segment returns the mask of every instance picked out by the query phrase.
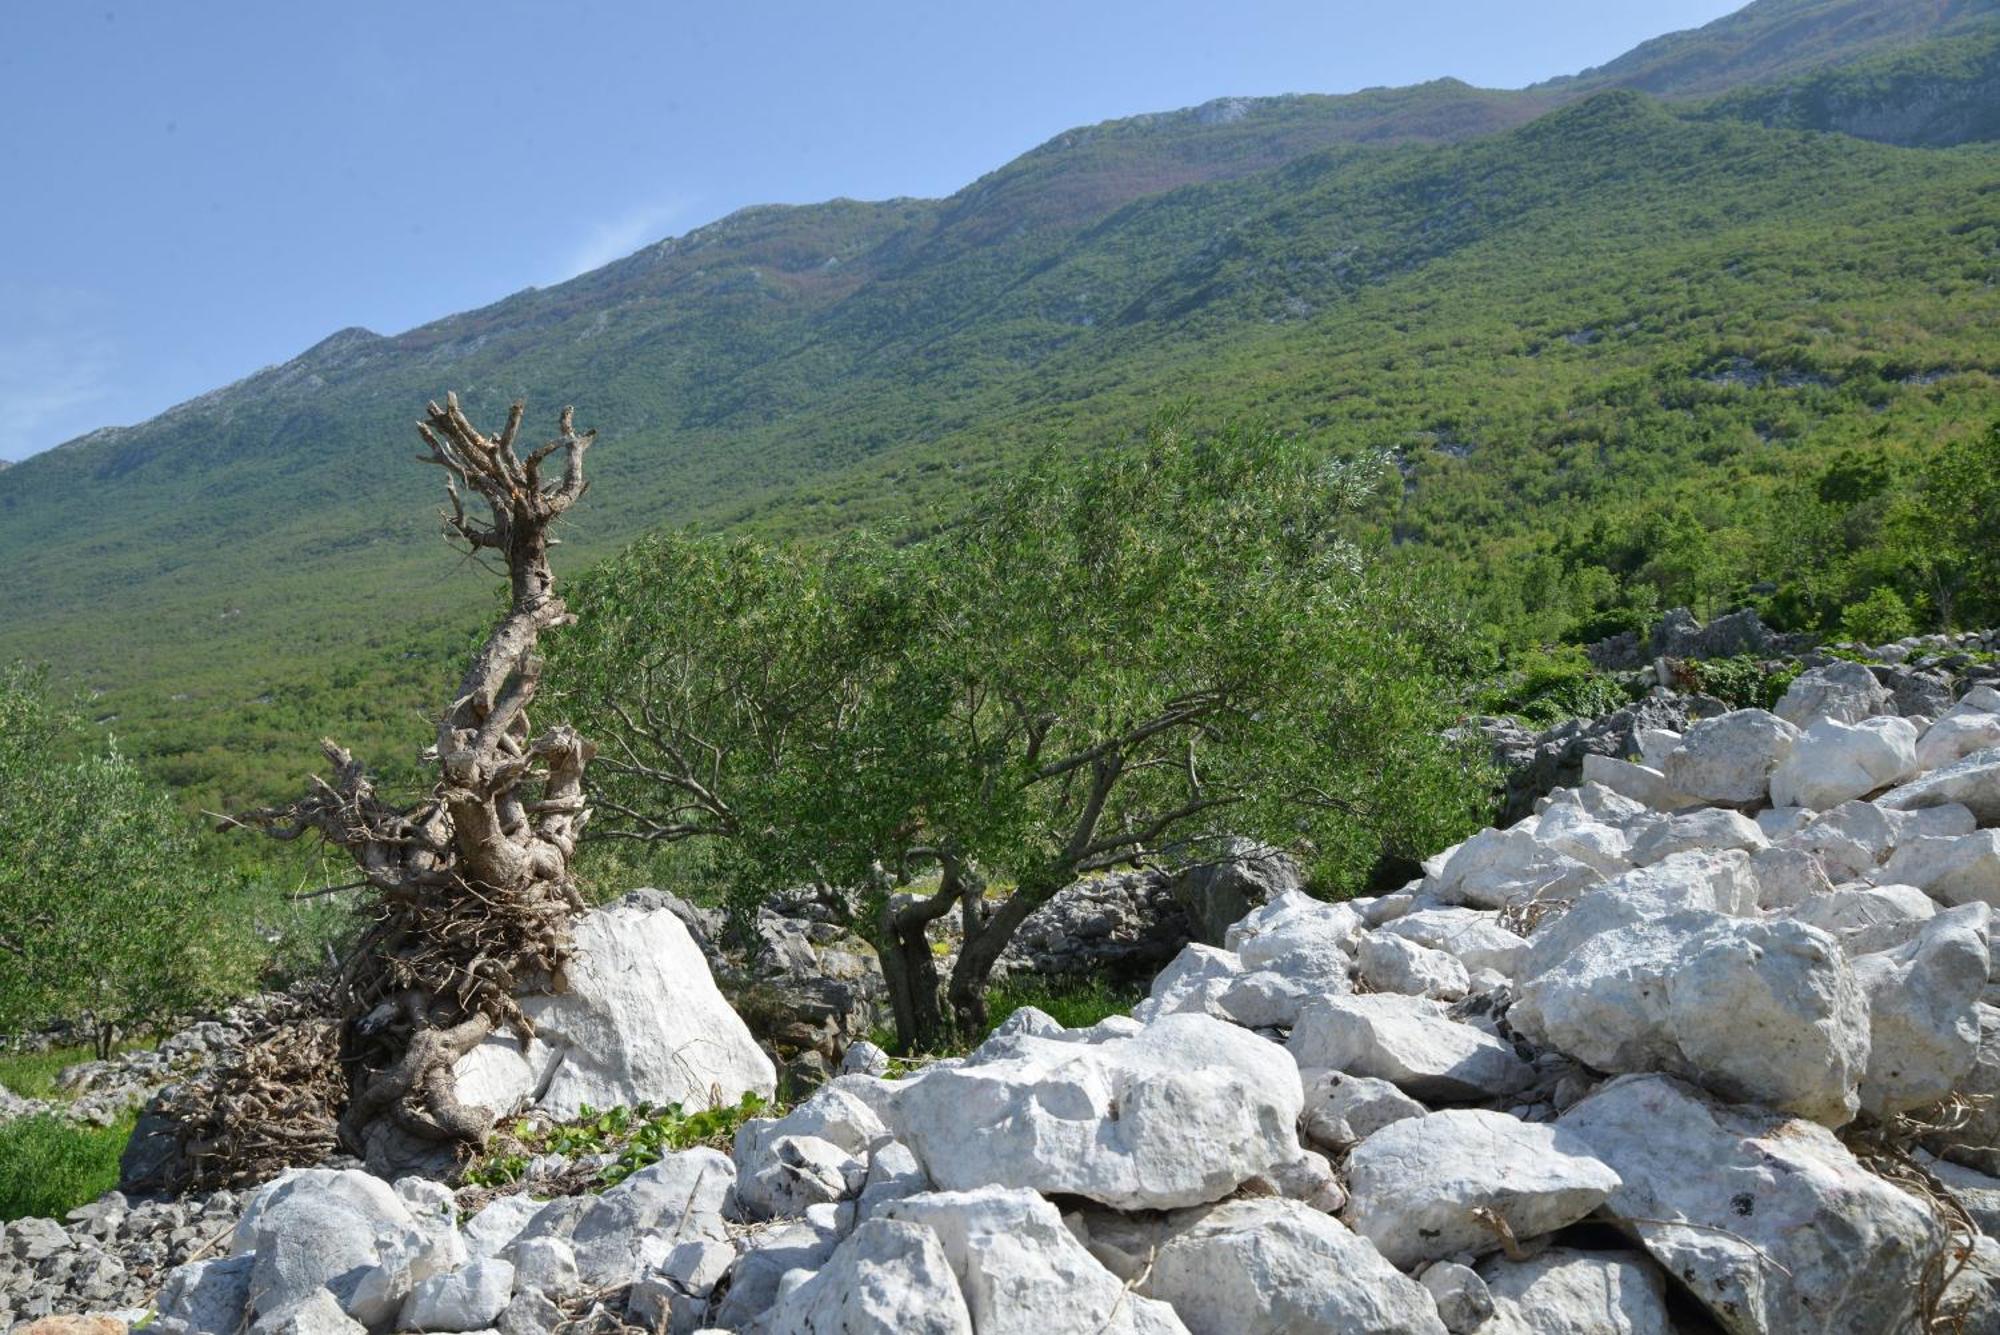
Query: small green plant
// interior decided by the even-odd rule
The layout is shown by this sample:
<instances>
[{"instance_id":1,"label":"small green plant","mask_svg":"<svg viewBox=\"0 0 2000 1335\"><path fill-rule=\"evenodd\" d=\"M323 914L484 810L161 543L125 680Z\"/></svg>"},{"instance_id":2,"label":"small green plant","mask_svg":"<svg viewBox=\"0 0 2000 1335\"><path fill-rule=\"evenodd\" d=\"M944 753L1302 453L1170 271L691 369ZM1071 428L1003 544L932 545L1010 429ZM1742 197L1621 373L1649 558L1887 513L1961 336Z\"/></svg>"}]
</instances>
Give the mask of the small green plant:
<instances>
[{"instance_id":1,"label":"small green plant","mask_svg":"<svg viewBox=\"0 0 2000 1335\"><path fill-rule=\"evenodd\" d=\"M523 1119L495 1137L491 1146L463 1174L466 1183L490 1188L507 1186L522 1179L533 1157L557 1153L569 1158L606 1154L617 1157L598 1171L593 1185L600 1189L614 1185L669 1153L705 1145L727 1150L740 1124L769 1110L766 1100L747 1092L738 1103L688 1112L680 1104L623 1106L601 1111L583 1106L575 1119L550 1125Z\"/></svg>"},{"instance_id":2,"label":"small green plant","mask_svg":"<svg viewBox=\"0 0 2000 1335\"><path fill-rule=\"evenodd\" d=\"M30 1216L60 1218L70 1210L94 1200L118 1185L120 1157L136 1120L131 1114L108 1127L83 1125L53 1114L39 1114L0 1123L0 1223Z\"/></svg>"},{"instance_id":3,"label":"small green plant","mask_svg":"<svg viewBox=\"0 0 2000 1335\"><path fill-rule=\"evenodd\" d=\"M1761 661L1750 655L1737 656L1699 661L1689 664L1695 689L1721 700L1733 708L1772 708L1801 669L1796 662L1772 663Z\"/></svg>"}]
</instances>

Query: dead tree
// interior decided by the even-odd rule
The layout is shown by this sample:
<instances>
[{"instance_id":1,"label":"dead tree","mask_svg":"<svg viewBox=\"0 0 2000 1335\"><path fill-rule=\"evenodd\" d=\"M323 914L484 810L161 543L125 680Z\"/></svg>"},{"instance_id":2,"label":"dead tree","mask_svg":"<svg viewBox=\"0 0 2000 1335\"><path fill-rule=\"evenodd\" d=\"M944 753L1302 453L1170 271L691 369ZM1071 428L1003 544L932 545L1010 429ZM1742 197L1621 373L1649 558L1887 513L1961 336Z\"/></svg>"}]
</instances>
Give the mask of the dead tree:
<instances>
[{"instance_id":1,"label":"dead tree","mask_svg":"<svg viewBox=\"0 0 2000 1335\"><path fill-rule=\"evenodd\" d=\"M571 877L572 857L588 818L582 780L594 748L567 725L535 735L528 716L542 670L536 647L541 634L573 620L554 591L551 527L586 491L582 460L596 433L574 431L571 408L562 409L558 436L522 457L515 449L525 405L515 402L499 435L482 434L449 395L418 427L432 462L446 472L445 534L476 558L504 561L511 592L508 610L475 655L424 756L438 776L429 797L407 809L379 797L361 763L329 740L321 745L335 772L296 802L235 818L283 840L314 834L353 857L372 920L342 968L337 985L349 1088L339 1127L342 1142L380 1168L437 1160L481 1144L491 1129L491 1115L457 1100L452 1071L457 1060L498 1028L511 1028L525 1043L531 1031L516 994L534 985L561 989L570 921L584 906ZM485 516L467 514L467 493L484 503ZM560 452L561 473L544 478L543 466Z\"/></svg>"}]
</instances>

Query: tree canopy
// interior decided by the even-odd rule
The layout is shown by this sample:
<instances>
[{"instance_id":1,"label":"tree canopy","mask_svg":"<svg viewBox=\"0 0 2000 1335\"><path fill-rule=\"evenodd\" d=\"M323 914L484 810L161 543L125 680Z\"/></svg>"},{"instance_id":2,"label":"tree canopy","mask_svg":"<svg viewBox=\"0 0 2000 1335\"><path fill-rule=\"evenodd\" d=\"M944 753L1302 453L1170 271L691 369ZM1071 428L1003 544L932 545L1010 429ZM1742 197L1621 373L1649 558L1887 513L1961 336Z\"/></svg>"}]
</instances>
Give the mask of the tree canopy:
<instances>
[{"instance_id":1,"label":"tree canopy","mask_svg":"<svg viewBox=\"0 0 2000 1335\"><path fill-rule=\"evenodd\" d=\"M1485 794L1478 768L1441 738L1450 719L1425 641L1438 616L1350 535L1383 463L1375 458L1333 460L1299 439L1249 427L1197 435L1169 417L1140 446L1072 465L1047 450L997 493L902 545L863 535L821 550L722 543L685 534L645 540L578 586L579 632L560 647L554 675L577 722L603 741L600 804L612 832L641 840L718 839L717 867L738 897L810 882L872 891L856 916L881 948L905 1042L931 1043L945 1026L926 926L956 909L964 942L946 994L958 1025L977 1025L990 970L1024 918L1076 877L1116 867L1195 861L1238 834L1301 851L1329 889L1360 886L1383 858L1412 857L1472 824Z\"/></svg>"}]
</instances>

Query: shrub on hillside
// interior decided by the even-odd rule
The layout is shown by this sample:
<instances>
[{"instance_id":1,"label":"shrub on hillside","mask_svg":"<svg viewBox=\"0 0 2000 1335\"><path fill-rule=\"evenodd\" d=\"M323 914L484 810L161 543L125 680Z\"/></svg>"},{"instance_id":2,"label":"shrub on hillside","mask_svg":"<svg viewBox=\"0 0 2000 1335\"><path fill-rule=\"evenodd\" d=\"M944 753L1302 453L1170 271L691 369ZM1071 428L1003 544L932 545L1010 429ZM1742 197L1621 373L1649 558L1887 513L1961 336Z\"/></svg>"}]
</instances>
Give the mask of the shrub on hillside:
<instances>
[{"instance_id":1,"label":"shrub on hillside","mask_svg":"<svg viewBox=\"0 0 2000 1335\"><path fill-rule=\"evenodd\" d=\"M0 1032L14 1032L58 1021L87 1025L100 1056L107 1055L120 1034L170 1018L244 985L255 959L194 870L192 841L184 819L114 746L95 742L73 709L55 697L42 674L18 667L0 672L0 842Z\"/></svg>"}]
</instances>

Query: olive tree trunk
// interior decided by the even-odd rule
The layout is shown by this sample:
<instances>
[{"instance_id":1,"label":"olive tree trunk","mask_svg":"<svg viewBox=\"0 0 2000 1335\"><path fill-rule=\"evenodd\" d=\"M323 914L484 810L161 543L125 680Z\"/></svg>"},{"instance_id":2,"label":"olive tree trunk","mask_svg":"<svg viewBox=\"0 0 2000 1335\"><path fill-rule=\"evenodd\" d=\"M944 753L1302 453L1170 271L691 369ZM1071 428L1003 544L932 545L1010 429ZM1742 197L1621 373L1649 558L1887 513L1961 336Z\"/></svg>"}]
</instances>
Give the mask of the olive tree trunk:
<instances>
[{"instance_id":1,"label":"olive tree trunk","mask_svg":"<svg viewBox=\"0 0 2000 1335\"><path fill-rule=\"evenodd\" d=\"M441 716L434 745L424 754L437 774L428 798L408 808L380 799L361 763L330 741L322 746L335 772L296 802L240 818L283 840L313 832L353 857L374 919L340 972L341 1058L349 1073L348 1101L340 1119L340 1140L378 1167L466 1154L491 1132L491 1114L458 1100L452 1070L458 1059L500 1027L527 1038L532 1030L516 999L517 990L539 984L560 989L572 917L584 907L570 874L573 855L588 818L582 780L594 748L566 725L535 734L529 716L541 673L540 635L573 620L554 591L551 527L586 491L582 460L595 432L577 433L565 407L556 437L523 456L515 449L525 407L517 401L498 435L482 434L450 395L417 426L432 462L446 473L445 532L475 558L502 562L511 592L507 611L477 651ZM542 465L559 453L560 473L544 479ZM483 503L484 516L467 515L466 493Z\"/></svg>"}]
</instances>

